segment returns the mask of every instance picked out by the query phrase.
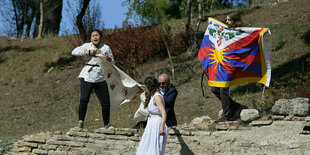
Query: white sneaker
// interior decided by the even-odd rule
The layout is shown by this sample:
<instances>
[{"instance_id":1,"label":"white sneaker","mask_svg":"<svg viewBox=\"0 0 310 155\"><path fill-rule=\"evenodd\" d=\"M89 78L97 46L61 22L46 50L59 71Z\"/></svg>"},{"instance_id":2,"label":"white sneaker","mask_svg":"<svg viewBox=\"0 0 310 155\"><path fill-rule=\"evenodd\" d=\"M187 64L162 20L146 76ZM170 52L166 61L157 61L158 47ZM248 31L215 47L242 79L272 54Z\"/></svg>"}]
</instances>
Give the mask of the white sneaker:
<instances>
[{"instance_id":1,"label":"white sneaker","mask_svg":"<svg viewBox=\"0 0 310 155\"><path fill-rule=\"evenodd\" d=\"M101 129L105 130L108 129L114 129L114 127L109 124L101 128L98 129Z\"/></svg>"}]
</instances>

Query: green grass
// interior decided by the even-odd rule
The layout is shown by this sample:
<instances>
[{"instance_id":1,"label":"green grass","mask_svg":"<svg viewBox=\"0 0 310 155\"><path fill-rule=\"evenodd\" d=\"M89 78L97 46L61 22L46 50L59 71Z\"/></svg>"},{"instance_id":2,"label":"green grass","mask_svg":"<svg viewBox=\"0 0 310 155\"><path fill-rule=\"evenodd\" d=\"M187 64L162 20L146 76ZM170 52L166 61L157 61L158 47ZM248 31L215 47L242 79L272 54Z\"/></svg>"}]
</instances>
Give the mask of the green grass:
<instances>
[{"instance_id":1,"label":"green grass","mask_svg":"<svg viewBox=\"0 0 310 155\"><path fill-rule=\"evenodd\" d=\"M19 139L8 139L6 140L0 141L0 148L3 148L5 152L7 152L11 150L13 146L13 143L17 141Z\"/></svg>"}]
</instances>

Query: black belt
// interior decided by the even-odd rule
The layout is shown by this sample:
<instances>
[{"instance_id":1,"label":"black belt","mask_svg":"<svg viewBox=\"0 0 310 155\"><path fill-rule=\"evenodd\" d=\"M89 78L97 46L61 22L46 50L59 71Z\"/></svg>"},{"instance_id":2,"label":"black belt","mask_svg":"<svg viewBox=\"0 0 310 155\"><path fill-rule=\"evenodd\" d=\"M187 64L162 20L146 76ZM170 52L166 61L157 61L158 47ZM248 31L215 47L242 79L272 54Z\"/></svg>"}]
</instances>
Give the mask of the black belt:
<instances>
[{"instance_id":1,"label":"black belt","mask_svg":"<svg viewBox=\"0 0 310 155\"><path fill-rule=\"evenodd\" d=\"M99 65L87 64L85 65L87 66L91 66L91 68L87 71L90 72L91 71L93 67L101 67Z\"/></svg>"}]
</instances>

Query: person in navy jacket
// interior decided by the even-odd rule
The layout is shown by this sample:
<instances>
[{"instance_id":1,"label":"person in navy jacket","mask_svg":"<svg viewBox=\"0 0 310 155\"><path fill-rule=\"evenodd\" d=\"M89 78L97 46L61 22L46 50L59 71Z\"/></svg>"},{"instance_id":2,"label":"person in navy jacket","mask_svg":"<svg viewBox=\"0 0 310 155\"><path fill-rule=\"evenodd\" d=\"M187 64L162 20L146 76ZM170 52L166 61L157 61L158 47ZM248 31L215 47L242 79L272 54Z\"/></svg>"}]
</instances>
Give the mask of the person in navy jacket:
<instances>
[{"instance_id":1,"label":"person in navy jacket","mask_svg":"<svg viewBox=\"0 0 310 155\"><path fill-rule=\"evenodd\" d=\"M169 127L172 127L177 126L177 122L174 110L175 101L177 97L178 93L178 92L174 86L170 83L170 80L168 74L164 73L163 73L159 75L158 80L158 91L163 95L165 104L165 108L167 115L166 125ZM146 127L147 121L141 121L137 123L133 128L137 129Z\"/></svg>"},{"instance_id":2,"label":"person in navy jacket","mask_svg":"<svg viewBox=\"0 0 310 155\"><path fill-rule=\"evenodd\" d=\"M158 80L159 90L162 94L164 98L165 106L165 108L167 115L166 125L169 127L177 126L177 122L174 110L175 101L178 94L178 92L174 86L170 83L170 80L168 74L164 73L163 73L159 75Z\"/></svg>"}]
</instances>

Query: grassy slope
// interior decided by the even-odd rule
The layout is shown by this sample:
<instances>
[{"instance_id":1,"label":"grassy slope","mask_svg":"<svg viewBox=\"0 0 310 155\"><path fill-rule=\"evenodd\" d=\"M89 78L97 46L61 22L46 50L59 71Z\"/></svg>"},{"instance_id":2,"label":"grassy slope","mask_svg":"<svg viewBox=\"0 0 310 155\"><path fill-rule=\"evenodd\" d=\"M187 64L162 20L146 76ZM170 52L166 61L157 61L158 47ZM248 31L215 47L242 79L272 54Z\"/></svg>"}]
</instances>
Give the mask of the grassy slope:
<instances>
[{"instance_id":1,"label":"grassy slope","mask_svg":"<svg viewBox=\"0 0 310 155\"><path fill-rule=\"evenodd\" d=\"M64 131L76 125L77 117L77 110L79 99L79 82L77 76L82 68L80 60L71 56L72 47L73 48L80 43L77 39L66 37L50 37L39 40L33 39L24 39L23 41L1 37L0 46L0 139L18 138L26 134L58 130ZM310 22L310 6L307 0L295 0L286 3L282 3L272 6L266 6L259 8L248 8L242 9L244 23L254 27L267 27L271 29L272 35L266 37L266 41L270 50L270 57L273 69L277 71L273 80L278 80L290 73L294 75L299 68L281 68L281 65L300 58L309 52L309 39L308 41ZM184 53L182 56L172 58L175 64L176 79L172 81L180 92L176 102L176 111L177 119L180 124L189 123L193 118L204 115L207 115L215 119L221 106L220 102L210 93L207 86L204 86L206 97L202 97L201 93L200 82L202 70L201 66L195 54ZM232 87L232 95L235 100L251 108L256 105L260 110L264 107L260 98L261 92L261 87L253 84L236 87ZM122 105L119 109L111 113L111 120L112 124L118 127L132 127L137 123L131 119L139 105L139 101L136 99L130 103ZM148 75L157 75L163 71L169 72L170 66L167 58L164 60L151 60L136 68L137 72L136 80L141 81ZM101 127L102 123L100 108L95 94L93 94L90 101L88 111L86 118L86 128L91 129ZM224 20L226 14L234 10L219 11L208 15L220 20ZM172 26L180 28L185 27L185 20L172 21ZM204 20L201 26L200 36L203 34L206 28L206 20ZM265 96L267 104L271 102L272 95L267 92ZM282 74L282 70L286 70L286 74Z\"/></svg>"}]
</instances>

